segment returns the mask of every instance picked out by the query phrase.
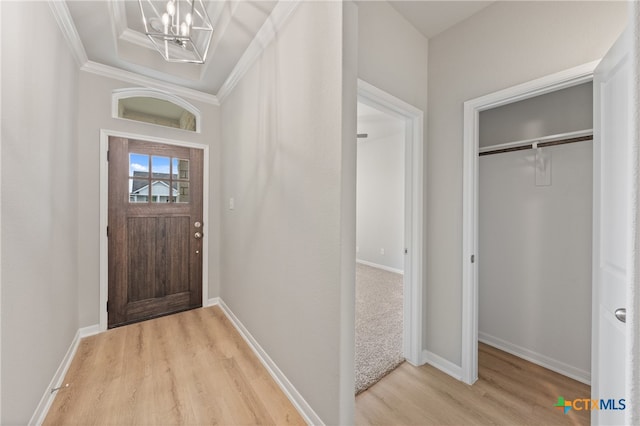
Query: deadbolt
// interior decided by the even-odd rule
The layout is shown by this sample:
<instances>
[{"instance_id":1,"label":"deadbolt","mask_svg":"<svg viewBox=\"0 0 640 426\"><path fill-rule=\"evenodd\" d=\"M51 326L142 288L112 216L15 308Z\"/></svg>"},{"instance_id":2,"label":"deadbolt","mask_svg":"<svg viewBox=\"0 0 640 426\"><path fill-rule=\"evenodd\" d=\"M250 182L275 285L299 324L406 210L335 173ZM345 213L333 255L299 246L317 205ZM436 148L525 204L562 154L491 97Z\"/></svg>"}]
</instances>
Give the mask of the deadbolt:
<instances>
[{"instance_id":1,"label":"deadbolt","mask_svg":"<svg viewBox=\"0 0 640 426\"><path fill-rule=\"evenodd\" d=\"M194 235L194 238L197 239L201 239L202 237L202 233L198 232L197 231Z\"/></svg>"},{"instance_id":2,"label":"deadbolt","mask_svg":"<svg viewBox=\"0 0 640 426\"><path fill-rule=\"evenodd\" d=\"M201 222L197 221L194 224L195 228L200 228L202 226Z\"/></svg>"}]
</instances>

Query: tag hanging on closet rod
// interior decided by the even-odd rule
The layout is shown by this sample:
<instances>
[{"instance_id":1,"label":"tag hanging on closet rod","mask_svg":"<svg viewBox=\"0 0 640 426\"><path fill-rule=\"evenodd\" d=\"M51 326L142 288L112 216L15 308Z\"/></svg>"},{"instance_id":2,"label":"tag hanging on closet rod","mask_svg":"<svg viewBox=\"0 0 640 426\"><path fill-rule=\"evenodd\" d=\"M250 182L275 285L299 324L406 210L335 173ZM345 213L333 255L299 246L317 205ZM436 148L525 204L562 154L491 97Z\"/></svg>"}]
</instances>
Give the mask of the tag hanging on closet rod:
<instances>
[{"instance_id":1,"label":"tag hanging on closet rod","mask_svg":"<svg viewBox=\"0 0 640 426\"><path fill-rule=\"evenodd\" d=\"M546 150L538 146L537 142L531 145L536 151L535 162L534 166L535 170L535 186L551 186L551 150L546 149Z\"/></svg>"}]
</instances>

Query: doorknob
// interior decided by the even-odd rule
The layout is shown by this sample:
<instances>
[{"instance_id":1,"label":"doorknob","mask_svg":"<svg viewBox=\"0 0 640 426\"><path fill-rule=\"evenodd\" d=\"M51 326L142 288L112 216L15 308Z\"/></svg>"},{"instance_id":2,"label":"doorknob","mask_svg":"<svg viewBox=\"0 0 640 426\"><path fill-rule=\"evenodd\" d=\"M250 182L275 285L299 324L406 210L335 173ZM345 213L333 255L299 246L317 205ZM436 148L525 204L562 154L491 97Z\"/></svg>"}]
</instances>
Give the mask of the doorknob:
<instances>
[{"instance_id":1,"label":"doorknob","mask_svg":"<svg viewBox=\"0 0 640 426\"><path fill-rule=\"evenodd\" d=\"M626 309L624 308L620 308L615 311L615 315L618 320L624 323L626 323Z\"/></svg>"},{"instance_id":2,"label":"doorknob","mask_svg":"<svg viewBox=\"0 0 640 426\"><path fill-rule=\"evenodd\" d=\"M197 240L202 238L202 233L198 232L197 231L194 235L194 238L197 239Z\"/></svg>"}]
</instances>

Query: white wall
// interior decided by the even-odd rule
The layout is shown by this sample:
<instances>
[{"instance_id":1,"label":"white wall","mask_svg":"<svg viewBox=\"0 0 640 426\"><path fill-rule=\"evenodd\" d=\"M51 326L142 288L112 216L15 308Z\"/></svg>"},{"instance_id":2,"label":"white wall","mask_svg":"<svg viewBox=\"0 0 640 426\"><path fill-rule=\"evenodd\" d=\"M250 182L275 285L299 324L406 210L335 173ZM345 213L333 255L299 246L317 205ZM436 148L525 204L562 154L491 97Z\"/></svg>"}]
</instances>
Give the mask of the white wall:
<instances>
[{"instance_id":1,"label":"white wall","mask_svg":"<svg viewBox=\"0 0 640 426\"><path fill-rule=\"evenodd\" d=\"M605 53L623 29L626 17L626 4L622 2L496 2L479 13L429 41L429 96L428 141L426 172L427 238L425 341L428 350L458 365L461 361L462 217L462 174L463 102L489 93L598 59Z\"/></svg>"},{"instance_id":2,"label":"white wall","mask_svg":"<svg viewBox=\"0 0 640 426\"><path fill-rule=\"evenodd\" d=\"M392 7L387 2L369 1L358 2L358 77L376 87L389 93L426 112L427 104L427 70L428 40L421 34Z\"/></svg>"},{"instance_id":3,"label":"white wall","mask_svg":"<svg viewBox=\"0 0 640 426\"><path fill-rule=\"evenodd\" d=\"M479 335L482 340L546 364L569 375L588 380L590 375L591 319L592 161L592 143L588 141L579 143L543 148L551 157L552 184L548 186L535 186L535 149L480 157L479 184Z\"/></svg>"},{"instance_id":4,"label":"white wall","mask_svg":"<svg viewBox=\"0 0 640 426\"><path fill-rule=\"evenodd\" d=\"M77 165L79 193L83 194L78 203L78 245L79 249L78 258L79 299L77 308L81 327L99 324L99 281L100 277L99 262L99 241L102 230L99 225L100 201L99 197L100 177L99 168L100 130L105 129L158 137L167 139L200 143L210 146L209 216L209 297L219 296L219 219L220 183L219 140L220 136L219 107L186 98L184 99L200 109L202 116L202 130L200 134L181 130L127 120L111 118L111 97L114 89L137 86L84 71L78 75L79 96Z\"/></svg>"},{"instance_id":5,"label":"white wall","mask_svg":"<svg viewBox=\"0 0 640 426\"><path fill-rule=\"evenodd\" d=\"M355 253L355 202L355 148L356 116L355 33L350 34L347 28L356 28L349 11L354 5L337 2L302 2L279 33L221 106L222 132L222 207L221 297L326 424L345 424L353 422L353 354ZM228 209L230 197L235 199L235 210Z\"/></svg>"},{"instance_id":6,"label":"white wall","mask_svg":"<svg viewBox=\"0 0 640 426\"><path fill-rule=\"evenodd\" d=\"M2 6L2 216L2 250L1 363L2 413L1 424L27 424L67 350L78 328L77 297L78 174L76 166L77 67L46 2L3 2Z\"/></svg>"},{"instance_id":7,"label":"white wall","mask_svg":"<svg viewBox=\"0 0 640 426\"><path fill-rule=\"evenodd\" d=\"M514 103L480 112L479 129L479 146L482 147L522 140L537 138L569 132L592 129L593 105L593 84L589 82Z\"/></svg>"},{"instance_id":8,"label":"white wall","mask_svg":"<svg viewBox=\"0 0 640 426\"><path fill-rule=\"evenodd\" d=\"M356 259L400 271L404 271L404 230L405 126L403 121L383 116L379 116L358 118L358 133L367 133L370 137L358 139L357 146L357 189L356 244L357 248ZM384 254L380 253L383 248Z\"/></svg>"}]
</instances>

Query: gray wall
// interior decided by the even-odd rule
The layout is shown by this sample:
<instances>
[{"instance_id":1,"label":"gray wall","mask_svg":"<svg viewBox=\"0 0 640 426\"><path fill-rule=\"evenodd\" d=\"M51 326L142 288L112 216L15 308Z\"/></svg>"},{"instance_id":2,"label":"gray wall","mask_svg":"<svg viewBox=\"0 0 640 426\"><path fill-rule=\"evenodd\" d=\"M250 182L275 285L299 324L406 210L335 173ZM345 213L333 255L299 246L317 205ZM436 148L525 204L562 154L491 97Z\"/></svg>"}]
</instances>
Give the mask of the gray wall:
<instances>
[{"instance_id":1,"label":"gray wall","mask_svg":"<svg viewBox=\"0 0 640 426\"><path fill-rule=\"evenodd\" d=\"M428 207L427 214L426 317L424 333L427 349L457 365L461 364L462 212L462 175L463 102L499 90L595 60L603 56L623 29L626 17L626 4L622 2L497 2L471 18L453 27L429 41L429 101L426 203Z\"/></svg>"},{"instance_id":2,"label":"gray wall","mask_svg":"<svg viewBox=\"0 0 640 426\"><path fill-rule=\"evenodd\" d=\"M559 134L567 132L580 131L592 128L593 106L593 84L589 82L568 88L500 107L480 112L479 129L479 146L481 147Z\"/></svg>"},{"instance_id":3,"label":"gray wall","mask_svg":"<svg viewBox=\"0 0 640 426\"><path fill-rule=\"evenodd\" d=\"M99 324L99 241L101 230L99 224L100 202L99 194L100 176L99 169L100 129L113 130L209 145L210 162L209 231L209 297L219 296L219 214L219 191L220 185L219 140L220 136L219 107L186 98L184 99L200 109L202 116L202 130L201 134L127 120L111 118L111 96L114 89L138 86L87 72L79 72L78 83L80 96L77 123L79 141L77 151L78 192L82 194L78 204L79 249L78 258L79 298L77 307L81 327Z\"/></svg>"},{"instance_id":4,"label":"gray wall","mask_svg":"<svg viewBox=\"0 0 640 426\"><path fill-rule=\"evenodd\" d=\"M356 233L357 259L400 271L404 270L404 222L405 138L405 122L385 115L379 116L358 118L358 133L367 133L370 137L357 140L357 200ZM384 255L380 252L384 248Z\"/></svg>"},{"instance_id":5,"label":"gray wall","mask_svg":"<svg viewBox=\"0 0 640 426\"><path fill-rule=\"evenodd\" d=\"M2 2L2 11L2 211L1 216L2 252L1 360L2 416L0 424L24 424L28 422L66 352L78 328L77 297L78 174L76 166L77 67L46 2Z\"/></svg>"},{"instance_id":6,"label":"gray wall","mask_svg":"<svg viewBox=\"0 0 640 426\"><path fill-rule=\"evenodd\" d=\"M221 297L326 424L343 424L353 422L353 321L355 260L355 229L343 224L355 217L355 161L356 83L355 68L349 61L355 61L355 35L343 30L344 9L354 6L337 2L302 2L277 36L222 104L222 207ZM352 94L348 105L343 105L343 93ZM235 199L235 210L228 209L230 197ZM349 134L348 144L343 145L343 134ZM342 234L352 228L353 235ZM352 22L346 28L356 28ZM347 49L343 60L343 46Z\"/></svg>"}]
</instances>

